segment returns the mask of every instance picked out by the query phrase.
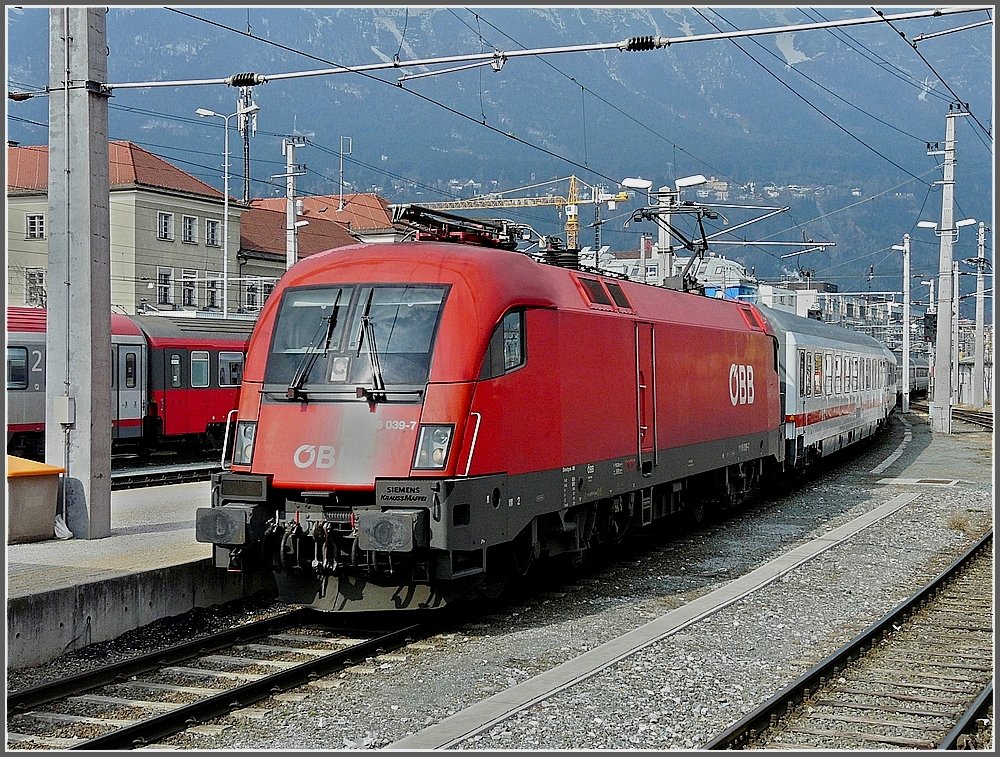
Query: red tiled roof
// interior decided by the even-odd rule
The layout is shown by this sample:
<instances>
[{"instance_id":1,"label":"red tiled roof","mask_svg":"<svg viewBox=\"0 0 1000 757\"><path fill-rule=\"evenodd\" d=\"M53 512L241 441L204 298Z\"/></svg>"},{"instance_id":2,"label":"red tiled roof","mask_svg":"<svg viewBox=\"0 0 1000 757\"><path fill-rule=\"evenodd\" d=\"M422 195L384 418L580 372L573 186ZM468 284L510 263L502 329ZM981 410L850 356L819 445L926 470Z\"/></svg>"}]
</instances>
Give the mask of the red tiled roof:
<instances>
[{"instance_id":1,"label":"red tiled roof","mask_svg":"<svg viewBox=\"0 0 1000 757\"><path fill-rule=\"evenodd\" d=\"M109 182L112 189L137 186L169 190L216 199L223 197L222 193L159 157L131 142L123 141L111 141L109 145ZM48 173L48 145L7 147L7 189L47 191Z\"/></svg>"},{"instance_id":2,"label":"red tiled roof","mask_svg":"<svg viewBox=\"0 0 1000 757\"><path fill-rule=\"evenodd\" d=\"M308 219L323 218L335 221L355 231L363 231L392 228L391 215L386 201L376 194L344 194L344 210L338 210L340 203L340 195L329 195L305 196L298 198L302 202L301 215ZM261 198L251 200L251 206L284 212L286 198Z\"/></svg>"},{"instance_id":3,"label":"red tiled roof","mask_svg":"<svg viewBox=\"0 0 1000 757\"><path fill-rule=\"evenodd\" d=\"M242 214L240 225L240 246L242 250L286 255L286 213L254 206ZM330 249L359 243L341 224L321 218L310 217L308 224L298 228L297 255L301 258Z\"/></svg>"}]
</instances>

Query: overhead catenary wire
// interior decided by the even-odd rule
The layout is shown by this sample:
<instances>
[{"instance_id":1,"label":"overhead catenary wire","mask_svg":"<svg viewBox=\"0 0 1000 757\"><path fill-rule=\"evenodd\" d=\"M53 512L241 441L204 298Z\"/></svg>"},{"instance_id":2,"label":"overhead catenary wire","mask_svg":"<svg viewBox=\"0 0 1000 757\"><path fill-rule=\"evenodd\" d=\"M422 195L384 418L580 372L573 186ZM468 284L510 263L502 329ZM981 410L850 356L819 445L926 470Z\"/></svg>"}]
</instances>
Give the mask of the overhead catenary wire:
<instances>
[{"instance_id":1,"label":"overhead catenary wire","mask_svg":"<svg viewBox=\"0 0 1000 757\"><path fill-rule=\"evenodd\" d=\"M605 51L615 49L625 52L640 52L694 42L796 32L834 27L853 26L890 21L896 21L990 10L991 6L975 6L935 9L906 13L802 24L709 34L668 37L660 35L637 36L618 41L509 51L495 51L491 53L477 53L356 65L345 65L326 61L332 68L265 74L250 72L234 74L226 77L210 79L107 83L108 90L117 89L209 85L250 86L273 81L348 73L361 73L414 66L463 63L493 58L499 52L506 59L570 53ZM238 30L206 19L199 19L244 34Z\"/></svg>"},{"instance_id":2,"label":"overhead catenary wire","mask_svg":"<svg viewBox=\"0 0 1000 757\"><path fill-rule=\"evenodd\" d=\"M934 67L912 42L908 42L916 54L942 83L954 97L956 102L964 103L964 100L955 91L947 81ZM892 22L894 18L881 12L873 7L873 11L883 18L886 24L905 40L905 34L894 26ZM971 112L966 103L966 110L975 123L987 137L992 137L991 131L985 127L975 114ZM992 147L983 140L981 135L976 134L992 154Z\"/></svg>"},{"instance_id":3,"label":"overhead catenary wire","mask_svg":"<svg viewBox=\"0 0 1000 757\"><path fill-rule=\"evenodd\" d=\"M883 153L863 140L826 113L785 81L775 74L751 54L738 42L734 40L733 42L742 52L780 84L831 124L857 142L901 171L914 178L919 178L908 170L894 161ZM719 28L712 20L696 9L696 13L715 28ZM717 16L728 24L733 25L716 12Z\"/></svg>"},{"instance_id":4,"label":"overhead catenary wire","mask_svg":"<svg viewBox=\"0 0 1000 757\"><path fill-rule=\"evenodd\" d=\"M581 166L584 168L588 168L588 166ZM524 143L527 144L530 146L533 146L526 142ZM562 159L561 156L556 156L554 157L558 157L561 159ZM434 102L432 99L431 102ZM579 164L574 164L577 165L579 166ZM459 115L463 115L465 114L461 114ZM438 191L440 190L436 190L434 191ZM424 98L427 99L429 98ZM548 153L551 154L553 153ZM257 39L259 39L258 37ZM523 141L522 139L521 141ZM848 207L850 207L849 205ZM873 20L874 22L874 19Z\"/></svg>"}]
</instances>

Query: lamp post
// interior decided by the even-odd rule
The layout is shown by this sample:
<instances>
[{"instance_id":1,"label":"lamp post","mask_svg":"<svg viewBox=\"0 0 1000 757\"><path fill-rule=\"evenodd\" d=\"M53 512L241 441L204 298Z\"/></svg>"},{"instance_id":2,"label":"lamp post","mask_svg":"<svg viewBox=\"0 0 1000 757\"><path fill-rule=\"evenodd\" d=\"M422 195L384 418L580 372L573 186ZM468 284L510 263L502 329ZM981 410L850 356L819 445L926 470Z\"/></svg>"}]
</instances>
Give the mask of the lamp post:
<instances>
[{"instance_id":1,"label":"lamp post","mask_svg":"<svg viewBox=\"0 0 1000 757\"><path fill-rule=\"evenodd\" d=\"M909 413L910 371L910 276L909 270L910 266L910 234L904 234L902 246L894 245L893 249L903 252L903 333L902 337L903 371L902 413Z\"/></svg>"},{"instance_id":2,"label":"lamp post","mask_svg":"<svg viewBox=\"0 0 1000 757\"><path fill-rule=\"evenodd\" d=\"M223 289L222 293L223 311L222 315L223 319L228 319L228 272L229 250L228 240L229 232L229 201L230 197L229 186L230 169L229 128L229 119L235 116L246 116L257 112L260 108L254 103L246 107L242 107L242 103L238 103L238 108L236 112L228 115L224 115L208 109L202 108L196 109L196 114L201 117L218 117L224 120L224 196L223 219L223 270L222 277Z\"/></svg>"},{"instance_id":3,"label":"lamp post","mask_svg":"<svg viewBox=\"0 0 1000 757\"><path fill-rule=\"evenodd\" d=\"M945 203L948 213L943 213L942 224L931 221L918 221L917 227L932 229L941 240L941 249L938 279L938 317L935 351L934 382L932 398L930 405L932 430L951 434L952 388L952 321L953 299L957 293L953 291L952 245L957 241L960 228L976 223L975 219L965 219L953 223L950 204Z\"/></svg>"}]
</instances>

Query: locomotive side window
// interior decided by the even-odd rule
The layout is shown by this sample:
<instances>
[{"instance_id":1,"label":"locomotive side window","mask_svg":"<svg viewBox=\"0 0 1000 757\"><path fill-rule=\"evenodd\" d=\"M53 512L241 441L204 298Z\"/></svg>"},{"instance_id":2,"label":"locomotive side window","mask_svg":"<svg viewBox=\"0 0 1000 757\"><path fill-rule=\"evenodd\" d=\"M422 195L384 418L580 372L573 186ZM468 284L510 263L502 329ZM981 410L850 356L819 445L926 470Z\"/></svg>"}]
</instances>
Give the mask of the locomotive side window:
<instances>
[{"instance_id":1,"label":"locomotive side window","mask_svg":"<svg viewBox=\"0 0 1000 757\"><path fill-rule=\"evenodd\" d=\"M175 353L170 355L169 360L169 380L170 386L176 388L182 386L181 360L181 356Z\"/></svg>"},{"instance_id":2,"label":"locomotive side window","mask_svg":"<svg viewBox=\"0 0 1000 757\"><path fill-rule=\"evenodd\" d=\"M26 389L28 385L28 355L27 348L23 347L7 347L6 353L7 357L7 389Z\"/></svg>"},{"instance_id":3,"label":"locomotive side window","mask_svg":"<svg viewBox=\"0 0 1000 757\"><path fill-rule=\"evenodd\" d=\"M526 360L524 311L512 311L507 313L492 334L479 376L481 380L502 376L524 365Z\"/></svg>"},{"instance_id":4,"label":"locomotive side window","mask_svg":"<svg viewBox=\"0 0 1000 757\"><path fill-rule=\"evenodd\" d=\"M608 281L606 284L608 291L618 308L631 309L632 307L620 285L616 282Z\"/></svg>"},{"instance_id":5,"label":"locomotive side window","mask_svg":"<svg viewBox=\"0 0 1000 757\"><path fill-rule=\"evenodd\" d=\"M192 351L190 356L191 386L199 388L208 387L210 382L209 378L210 374L210 364L208 351Z\"/></svg>"},{"instance_id":6,"label":"locomotive side window","mask_svg":"<svg viewBox=\"0 0 1000 757\"><path fill-rule=\"evenodd\" d=\"M601 284L599 280L583 277L578 277L591 303L600 305L611 306L612 302L608 295Z\"/></svg>"},{"instance_id":7,"label":"locomotive side window","mask_svg":"<svg viewBox=\"0 0 1000 757\"><path fill-rule=\"evenodd\" d=\"M135 388L137 385L137 378L138 374L137 365L137 353L130 352L125 354L125 380L126 388Z\"/></svg>"},{"instance_id":8,"label":"locomotive side window","mask_svg":"<svg viewBox=\"0 0 1000 757\"><path fill-rule=\"evenodd\" d=\"M219 385L224 387L227 386L237 386L241 384L244 359L243 353L239 352L219 352Z\"/></svg>"}]
</instances>

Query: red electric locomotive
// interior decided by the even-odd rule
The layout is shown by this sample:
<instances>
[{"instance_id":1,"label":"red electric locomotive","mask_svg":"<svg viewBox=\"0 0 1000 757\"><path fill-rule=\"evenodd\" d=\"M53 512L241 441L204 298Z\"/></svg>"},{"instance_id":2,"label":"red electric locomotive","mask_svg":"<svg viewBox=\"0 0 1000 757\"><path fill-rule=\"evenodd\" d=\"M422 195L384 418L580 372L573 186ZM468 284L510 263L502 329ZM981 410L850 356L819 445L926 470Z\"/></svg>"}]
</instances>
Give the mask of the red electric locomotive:
<instances>
[{"instance_id":1,"label":"red electric locomotive","mask_svg":"<svg viewBox=\"0 0 1000 757\"><path fill-rule=\"evenodd\" d=\"M302 260L282 278L260 316L250 344L228 469L213 478L213 502L197 512L197 539L213 543L217 567L273 570L282 597L290 602L330 611L440 607L474 589L489 592L539 558L565 555L573 558L599 543L619 539L629 525L642 525L709 500L738 500L753 489L766 464L782 462L785 448L776 338L755 306L680 292L535 260L522 252L435 242L344 247Z\"/></svg>"},{"instance_id":2,"label":"red electric locomotive","mask_svg":"<svg viewBox=\"0 0 1000 757\"><path fill-rule=\"evenodd\" d=\"M181 442L207 448L220 448L228 414L236 407L252 320L183 318L111 314L111 383L109 397L112 409L112 450L149 450L166 443ZM40 460L44 458L46 383L46 310L12 307L7 309L7 453Z\"/></svg>"}]
</instances>

